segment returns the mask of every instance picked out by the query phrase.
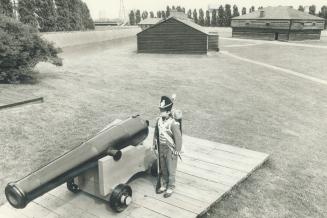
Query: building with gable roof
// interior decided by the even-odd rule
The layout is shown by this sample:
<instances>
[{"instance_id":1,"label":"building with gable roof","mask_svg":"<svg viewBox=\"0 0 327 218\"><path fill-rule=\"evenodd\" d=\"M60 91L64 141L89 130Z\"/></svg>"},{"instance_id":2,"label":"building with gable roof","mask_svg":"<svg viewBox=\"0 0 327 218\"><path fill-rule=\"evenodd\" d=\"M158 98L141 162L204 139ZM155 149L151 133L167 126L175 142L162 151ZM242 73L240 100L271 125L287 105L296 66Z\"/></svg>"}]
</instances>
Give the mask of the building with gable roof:
<instances>
[{"instance_id":1,"label":"building with gable roof","mask_svg":"<svg viewBox=\"0 0 327 218\"><path fill-rule=\"evenodd\" d=\"M240 38L260 39L269 40L280 40L284 41L293 40L320 39L321 32L324 28L325 23L325 19L303 12L297 10L287 6L279 6L277 7L267 7L257 11L233 18L231 23L232 29L232 36Z\"/></svg>"},{"instance_id":2,"label":"building with gable roof","mask_svg":"<svg viewBox=\"0 0 327 218\"><path fill-rule=\"evenodd\" d=\"M143 53L176 53L199 54L206 54L209 50L215 51L219 51L218 42L218 33L214 32L212 33L208 32L202 27L195 23L190 19L184 16L179 13L172 13L170 17L155 24L150 27L145 29L137 34L137 48L138 52Z\"/></svg>"}]
</instances>

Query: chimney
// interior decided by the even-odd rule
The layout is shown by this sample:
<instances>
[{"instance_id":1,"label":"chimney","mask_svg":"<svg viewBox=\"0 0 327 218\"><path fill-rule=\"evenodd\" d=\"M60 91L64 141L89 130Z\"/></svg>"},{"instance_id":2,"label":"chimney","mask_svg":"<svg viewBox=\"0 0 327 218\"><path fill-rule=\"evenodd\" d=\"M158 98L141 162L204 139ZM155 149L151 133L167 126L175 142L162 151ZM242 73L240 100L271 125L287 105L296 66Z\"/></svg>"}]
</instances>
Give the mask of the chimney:
<instances>
[{"instance_id":1,"label":"chimney","mask_svg":"<svg viewBox=\"0 0 327 218\"><path fill-rule=\"evenodd\" d=\"M265 16L265 11L264 10L260 10L260 18L266 17Z\"/></svg>"}]
</instances>

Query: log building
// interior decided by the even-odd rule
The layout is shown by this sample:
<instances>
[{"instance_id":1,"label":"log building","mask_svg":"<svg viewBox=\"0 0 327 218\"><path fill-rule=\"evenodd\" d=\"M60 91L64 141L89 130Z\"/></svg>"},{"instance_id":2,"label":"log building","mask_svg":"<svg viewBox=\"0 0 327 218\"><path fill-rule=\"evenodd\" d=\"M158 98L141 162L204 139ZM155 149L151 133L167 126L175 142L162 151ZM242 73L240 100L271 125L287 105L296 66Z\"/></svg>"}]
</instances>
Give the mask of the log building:
<instances>
[{"instance_id":1,"label":"log building","mask_svg":"<svg viewBox=\"0 0 327 218\"><path fill-rule=\"evenodd\" d=\"M232 29L232 36L240 38L260 39L269 40L280 40L284 41L293 40L320 39L321 32L324 28L325 23L325 19L299 11L287 6L280 6L276 7L267 7L257 11L233 18L231 23Z\"/></svg>"},{"instance_id":2,"label":"log building","mask_svg":"<svg viewBox=\"0 0 327 218\"><path fill-rule=\"evenodd\" d=\"M212 33L208 32L202 27L198 25L191 20L185 17L179 16L172 16L150 27L145 29L137 34L137 48L138 52L143 53L176 53L199 54L206 54L209 50L215 51L219 51L218 42L218 33Z\"/></svg>"}]
</instances>

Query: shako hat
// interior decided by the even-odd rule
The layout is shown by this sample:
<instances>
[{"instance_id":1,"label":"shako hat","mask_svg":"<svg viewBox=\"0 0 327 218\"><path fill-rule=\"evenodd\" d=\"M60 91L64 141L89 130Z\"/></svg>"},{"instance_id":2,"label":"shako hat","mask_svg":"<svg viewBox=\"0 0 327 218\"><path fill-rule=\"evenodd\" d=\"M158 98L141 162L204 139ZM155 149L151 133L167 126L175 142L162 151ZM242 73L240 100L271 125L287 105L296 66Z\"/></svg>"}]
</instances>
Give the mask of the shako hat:
<instances>
[{"instance_id":1,"label":"shako hat","mask_svg":"<svg viewBox=\"0 0 327 218\"><path fill-rule=\"evenodd\" d=\"M166 96L162 96L160 102L159 108L161 109L165 109L167 111L171 111L173 105L173 101L168 97Z\"/></svg>"}]
</instances>

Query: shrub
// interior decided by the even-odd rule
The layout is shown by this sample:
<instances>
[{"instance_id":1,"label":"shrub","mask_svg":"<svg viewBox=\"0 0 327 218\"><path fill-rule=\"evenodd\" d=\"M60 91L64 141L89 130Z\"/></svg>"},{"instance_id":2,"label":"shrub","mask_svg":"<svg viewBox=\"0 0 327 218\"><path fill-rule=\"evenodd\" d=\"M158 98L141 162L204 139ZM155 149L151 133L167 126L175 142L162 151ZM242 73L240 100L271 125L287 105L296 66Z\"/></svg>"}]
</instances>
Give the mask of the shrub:
<instances>
[{"instance_id":1,"label":"shrub","mask_svg":"<svg viewBox=\"0 0 327 218\"><path fill-rule=\"evenodd\" d=\"M58 66L62 66L62 61L57 55L60 50L56 48L51 44L41 38L40 37L36 28L21 23L11 18L1 15L0 16L0 83L12 83L31 82L35 81L37 72L33 71L36 64L40 62L49 62Z\"/></svg>"},{"instance_id":2,"label":"shrub","mask_svg":"<svg viewBox=\"0 0 327 218\"><path fill-rule=\"evenodd\" d=\"M6 15L7 16L13 17L13 6L11 0L0 0L0 15L1 13Z\"/></svg>"}]
</instances>

